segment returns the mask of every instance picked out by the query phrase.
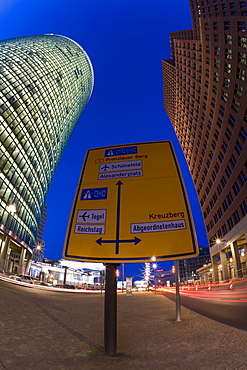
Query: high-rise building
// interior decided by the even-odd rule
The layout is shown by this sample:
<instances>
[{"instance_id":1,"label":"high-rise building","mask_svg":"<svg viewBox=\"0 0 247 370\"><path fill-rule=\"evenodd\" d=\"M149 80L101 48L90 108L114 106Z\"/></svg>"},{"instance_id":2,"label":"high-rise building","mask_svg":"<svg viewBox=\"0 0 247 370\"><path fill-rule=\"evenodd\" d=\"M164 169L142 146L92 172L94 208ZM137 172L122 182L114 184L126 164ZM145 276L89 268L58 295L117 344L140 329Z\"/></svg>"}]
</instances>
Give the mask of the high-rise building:
<instances>
[{"instance_id":1,"label":"high-rise building","mask_svg":"<svg viewBox=\"0 0 247 370\"><path fill-rule=\"evenodd\" d=\"M60 158L73 129L88 101L92 92L93 84L93 69L89 58L84 50L77 43L66 37L49 34L45 35L21 37L0 41L0 188L0 240L1 246L0 267L12 270L14 263L18 262L18 270L22 269L24 258L29 260L32 252L31 248L35 242L47 193Z\"/></svg>"},{"instance_id":2,"label":"high-rise building","mask_svg":"<svg viewBox=\"0 0 247 370\"><path fill-rule=\"evenodd\" d=\"M188 284L192 283L192 284L199 279L199 275L197 274L197 270L206 264L207 265L211 262L208 247L199 247L199 255L196 257L191 258L187 259L181 259L179 260L180 280L181 283L188 283Z\"/></svg>"},{"instance_id":3,"label":"high-rise building","mask_svg":"<svg viewBox=\"0 0 247 370\"><path fill-rule=\"evenodd\" d=\"M174 285L175 283L175 275L173 270L174 269L170 270L157 269L155 272L154 281L154 285L157 287L163 286L161 287L167 286L169 287Z\"/></svg>"},{"instance_id":4,"label":"high-rise building","mask_svg":"<svg viewBox=\"0 0 247 370\"><path fill-rule=\"evenodd\" d=\"M45 204L43 208L39 223L36 237L35 241L35 245L33 250L32 259L34 261L38 262L42 262L44 258L45 241L44 241L42 237L43 235L45 224L47 216L47 205Z\"/></svg>"},{"instance_id":5,"label":"high-rise building","mask_svg":"<svg viewBox=\"0 0 247 370\"><path fill-rule=\"evenodd\" d=\"M214 281L243 277L247 272L247 250L246 246L247 226L247 75L247 2L240 0L190 0L193 29L171 33L172 59L162 61L164 85L164 104L182 148L191 172L201 206L210 245L210 252L214 273Z\"/></svg>"}]
</instances>

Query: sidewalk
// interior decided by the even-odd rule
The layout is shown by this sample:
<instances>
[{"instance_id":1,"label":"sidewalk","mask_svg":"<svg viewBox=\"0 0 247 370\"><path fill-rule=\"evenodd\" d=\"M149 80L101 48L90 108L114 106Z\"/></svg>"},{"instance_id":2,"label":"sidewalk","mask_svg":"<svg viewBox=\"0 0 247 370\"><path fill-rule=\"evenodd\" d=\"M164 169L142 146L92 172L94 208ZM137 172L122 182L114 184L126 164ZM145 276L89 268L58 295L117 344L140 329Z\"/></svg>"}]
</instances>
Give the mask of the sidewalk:
<instances>
[{"instance_id":1,"label":"sidewalk","mask_svg":"<svg viewBox=\"0 0 247 370\"><path fill-rule=\"evenodd\" d=\"M27 370L31 369L46 370L133 370L137 369L174 370L200 369L225 370L247 370L247 332L232 328L208 319L182 307L181 315L182 321L176 323L175 303L162 295L150 293L134 293L130 298L123 294L118 295L118 355L114 357L105 357L104 352L104 296L98 295L61 293L38 291L34 289L22 288L13 290L0 286L0 310L1 314L0 329L0 370Z\"/></svg>"}]
</instances>

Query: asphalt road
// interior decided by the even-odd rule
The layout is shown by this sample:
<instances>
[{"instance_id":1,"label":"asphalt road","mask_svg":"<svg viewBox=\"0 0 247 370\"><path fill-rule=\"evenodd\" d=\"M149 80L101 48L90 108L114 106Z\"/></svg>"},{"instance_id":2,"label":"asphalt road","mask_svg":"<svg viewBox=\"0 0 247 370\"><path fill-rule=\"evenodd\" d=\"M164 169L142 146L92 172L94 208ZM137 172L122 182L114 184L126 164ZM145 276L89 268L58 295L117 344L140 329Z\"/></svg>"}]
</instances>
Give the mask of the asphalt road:
<instances>
[{"instance_id":1,"label":"asphalt road","mask_svg":"<svg viewBox=\"0 0 247 370\"><path fill-rule=\"evenodd\" d=\"M135 370L143 369L172 370L197 368L201 370L247 370L247 332L224 325L197 314L183 307L181 322L175 322L175 306L173 301L161 295L150 292L133 293L130 297L120 293L118 297L118 322L117 357L104 356L104 295L79 291L59 291L37 288L30 285L20 286L0 280L0 370L31 370L35 369L44 370L50 369L55 370L124 370L128 369Z\"/></svg>"},{"instance_id":2,"label":"asphalt road","mask_svg":"<svg viewBox=\"0 0 247 370\"><path fill-rule=\"evenodd\" d=\"M195 312L224 324L247 331L247 289L238 289L240 290L206 291L181 291L180 295L181 305ZM164 292L163 294L167 297L175 301L175 293Z\"/></svg>"}]
</instances>

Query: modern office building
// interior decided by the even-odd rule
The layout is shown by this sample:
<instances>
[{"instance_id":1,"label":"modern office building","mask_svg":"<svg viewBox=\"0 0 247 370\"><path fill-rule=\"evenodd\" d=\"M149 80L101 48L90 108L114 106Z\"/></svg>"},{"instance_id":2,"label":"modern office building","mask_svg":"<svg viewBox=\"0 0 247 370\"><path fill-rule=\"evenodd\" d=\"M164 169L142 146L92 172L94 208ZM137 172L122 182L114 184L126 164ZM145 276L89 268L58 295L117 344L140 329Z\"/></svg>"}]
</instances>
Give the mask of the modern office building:
<instances>
[{"instance_id":1,"label":"modern office building","mask_svg":"<svg viewBox=\"0 0 247 370\"><path fill-rule=\"evenodd\" d=\"M105 275L105 267L100 263L91 263L74 261L64 260L54 260L44 259L44 262L31 262L30 270L30 274L35 280L39 280L46 284L53 285L61 287L69 288L92 289L103 289L104 285Z\"/></svg>"},{"instance_id":2,"label":"modern office building","mask_svg":"<svg viewBox=\"0 0 247 370\"><path fill-rule=\"evenodd\" d=\"M204 265L208 265L211 261L209 252L208 247L199 247L199 255L196 257L191 258L187 259L180 259L179 262L180 278L180 282L183 284L194 284L199 278L197 271L199 269Z\"/></svg>"},{"instance_id":3,"label":"modern office building","mask_svg":"<svg viewBox=\"0 0 247 370\"><path fill-rule=\"evenodd\" d=\"M157 287L161 287L159 286L165 287L165 286L169 287L175 285L175 275L173 269L171 270L156 269L154 279L154 285Z\"/></svg>"},{"instance_id":4,"label":"modern office building","mask_svg":"<svg viewBox=\"0 0 247 370\"><path fill-rule=\"evenodd\" d=\"M246 239L247 235L247 79L247 2L239 0L190 0L193 29L170 33L172 55L171 59L162 61L164 85L164 104L182 148L191 172L201 206L210 245L210 252L214 274L214 281L240 278L246 275L247 261Z\"/></svg>"},{"instance_id":5,"label":"modern office building","mask_svg":"<svg viewBox=\"0 0 247 370\"><path fill-rule=\"evenodd\" d=\"M35 243L47 193L60 158L73 129L88 101L92 92L93 84L93 69L89 58L84 50L77 43L66 37L49 34L45 35L21 37L0 41L0 210L0 243L1 250L0 267L12 271L14 263L18 265L18 272L23 271L24 259L29 262Z\"/></svg>"}]
</instances>

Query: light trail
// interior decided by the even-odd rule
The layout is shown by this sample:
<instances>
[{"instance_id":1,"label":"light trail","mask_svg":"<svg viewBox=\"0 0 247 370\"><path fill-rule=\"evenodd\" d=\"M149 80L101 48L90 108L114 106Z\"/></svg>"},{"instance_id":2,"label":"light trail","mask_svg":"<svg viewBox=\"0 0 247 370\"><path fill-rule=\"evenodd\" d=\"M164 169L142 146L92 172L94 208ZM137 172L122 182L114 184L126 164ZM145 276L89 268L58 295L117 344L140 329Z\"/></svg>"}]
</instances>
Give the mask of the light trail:
<instances>
[{"instance_id":1,"label":"light trail","mask_svg":"<svg viewBox=\"0 0 247 370\"><path fill-rule=\"evenodd\" d=\"M187 289L189 290L180 289L180 295L183 296L189 297L195 299L209 301L219 302L240 303L246 303L247 301L247 286L246 288L242 288L235 290L230 289L226 290L219 290L215 291L209 290L201 291L203 290L195 290ZM175 288L173 287L171 288L165 288L158 290L161 292L166 292L170 293L175 294Z\"/></svg>"}]
</instances>

